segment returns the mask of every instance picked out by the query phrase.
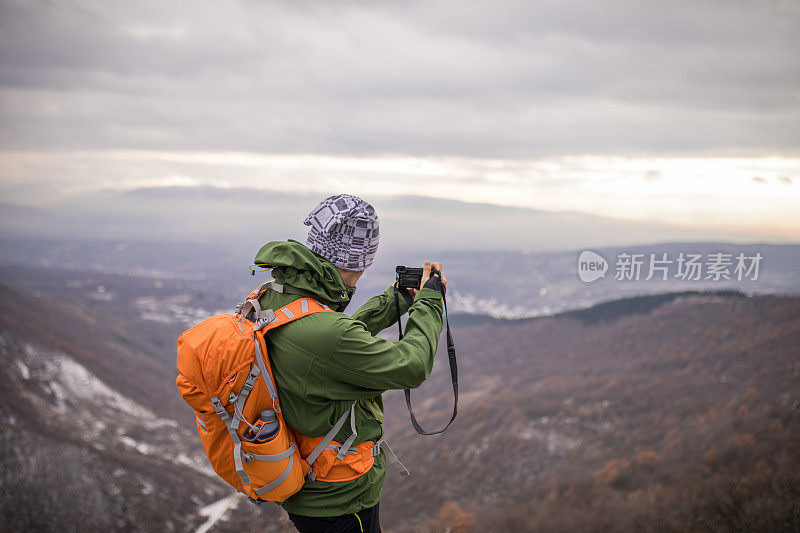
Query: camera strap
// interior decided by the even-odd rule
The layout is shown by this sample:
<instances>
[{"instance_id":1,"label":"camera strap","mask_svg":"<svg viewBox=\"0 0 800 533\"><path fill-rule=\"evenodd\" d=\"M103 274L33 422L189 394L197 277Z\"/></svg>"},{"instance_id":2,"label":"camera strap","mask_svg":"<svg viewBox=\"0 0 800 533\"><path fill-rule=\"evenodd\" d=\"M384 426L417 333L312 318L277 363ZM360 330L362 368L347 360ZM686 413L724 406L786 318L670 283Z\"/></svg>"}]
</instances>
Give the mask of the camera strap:
<instances>
[{"instance_id":1,"label":"camera strap","mask_svg":"<svg viewBox=\"0 0 800 533\"><path fill-rule=\"evenodd\" d=\"M430 432L425 431L418 422L415 416L411 403L411 392L409 388L404 390L405 398L412 425L419 435L434 435L442 433L448 429L457 416L458 394L458 375L455 348L449 324L445 294L446 290L440 280L439 289L442 295L446 325L447 343L447 348L451 377L454 399L454 403L452 415L445 427L439 430ZM399 298L399 290L396 284L394 291L396 308L398 316L398 321L399 339L402 340L403 336L403 331L401 321Z\"/></svg>"}]
</instances>

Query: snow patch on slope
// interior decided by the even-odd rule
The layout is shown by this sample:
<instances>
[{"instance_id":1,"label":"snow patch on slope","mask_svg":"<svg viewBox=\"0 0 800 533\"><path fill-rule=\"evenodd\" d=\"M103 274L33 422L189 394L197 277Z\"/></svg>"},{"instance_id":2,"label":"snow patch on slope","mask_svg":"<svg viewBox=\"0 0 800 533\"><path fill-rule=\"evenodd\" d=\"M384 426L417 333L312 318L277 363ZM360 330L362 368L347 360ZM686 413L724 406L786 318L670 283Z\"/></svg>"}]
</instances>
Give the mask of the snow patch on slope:
<instances>
[{"instance_id":1,"label":"snow patch on slope","mask_svg":"<svg viewBox=\"0 0 800 533\"><path fill-rule=\"evenodd\" d=\"M28 367L22 361L18 360L15 361L17 367L20 372L21 377L27 381L30 377L30 371Z\"/></svg>"},{"instance_id":2,"label":"snow patch on slope","mask_svg":"<svg viewBox=\"0 0 800 533\"><path fill-rule=\"evenodd\" d=\"M481 298L473 294L460 292L455 290L447 293L451 311L470 314L487 315L496 318L514 319L534 317L551 314L557 310L548 306L536 307L528 307L521 305L512 305L493 298Z\"/></svg>"},{"instance_id":3,"label":"snow patch on slope","mask_svg":"<svg viewBox=\"0 0 800 533\"><path fill-rule=\"evenodd\" d=\"M240 493L234 493L226 497L200 509L199 514L208 519L196 531L196 533L206 533L216 524L221 520L225 520L229 512L237 508L242 499Z\"/></svg>"},{"instance_id":4,"label":"snow patch on slope","mask_svg":"<svg viewBox=\"0 0 800 533\"><path fill-rule=\"evenodd\" d=\"M70 421L69 425L94 448L103 450L121 446L134 450L140 454L156 457L171 462L178 462L207 476L215 476L200 448L189 446L190 438L175 420L160 418L150 410L111 388L84 366L65 353L47 349L31 343L24 343L21 351L26 361L16 361L27 370L27 376L38 381L45 395L30 392L28 396L31 402L43 404L42 409L50 409L55 415Z\"/></svg>"},{"instance_id":5,"label":"snow patch on slope","mask_svg":"<svg viewBox=\"0 0 800 533\"><path fill-rule=\"evenodd\" d=\"M142 319L164 323L178 323L190 327L213 315L206 309L189 305L191 298L186 293L163 298L152 296L138 297L133 304L138 308Z\"/></svg>"},{"instance_id":6,"label":"snow patch on slope","mask_svg":"<svg viewBox=\"0 0 800 533\"><path fill-rule=\"evenodd\" d=\"M68 409L74 408L79 401L86 401L105 406L114 411L123 412L135 417L153 420L157 419L156 415L144 407L139 405L110 388L82 365L70 357L62 353L45 350L28 343L23 346L27 357L42 363L43 371L39 377L49 382L52 390L57 397L57 406L60 413L64 413Z\"/></svg>"}]
</instances>

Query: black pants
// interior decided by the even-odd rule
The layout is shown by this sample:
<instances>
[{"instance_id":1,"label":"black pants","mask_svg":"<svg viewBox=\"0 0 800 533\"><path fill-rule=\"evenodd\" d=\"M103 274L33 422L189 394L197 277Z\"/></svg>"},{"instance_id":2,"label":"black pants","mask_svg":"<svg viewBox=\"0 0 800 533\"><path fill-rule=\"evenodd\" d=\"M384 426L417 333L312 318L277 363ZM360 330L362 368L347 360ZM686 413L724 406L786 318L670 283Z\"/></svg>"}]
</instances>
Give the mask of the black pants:
<instances>
[{"instance_id":1,"label":"black pants","mask_svg":"<svg viewBox=\"0 0 800 533\"><path fill-rule=\"evenodd\" d=\"M330 517L308 517L288 513L289 518L300 533L381 533L379 518L379 503L374 506L360 511L356 514L353 513L345 515Z\"/></svg>"}]
</instances>

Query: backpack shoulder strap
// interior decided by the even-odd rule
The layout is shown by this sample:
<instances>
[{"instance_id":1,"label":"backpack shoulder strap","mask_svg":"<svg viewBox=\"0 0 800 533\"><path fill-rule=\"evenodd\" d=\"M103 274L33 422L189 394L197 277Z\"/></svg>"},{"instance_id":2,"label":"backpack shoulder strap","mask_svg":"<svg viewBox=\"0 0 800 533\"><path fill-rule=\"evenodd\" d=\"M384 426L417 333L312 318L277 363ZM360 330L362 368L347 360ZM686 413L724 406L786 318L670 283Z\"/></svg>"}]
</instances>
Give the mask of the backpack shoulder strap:
<instances>
[{"instance_id":1,"label":"backpack shoulder strap","mask_svg":"<svg viewBox=\"0 0 800 533\"><path fill-rule=\"evenodd\" d=\"M248 295L248 299L254 298L259 300L267 290L273 290L282 294L283 290L283 285L276 283L273 279L262 284L253 291Z\"/></svg>"},{"instance_id":2,"label":"backpack shoulder strap","mask_svg":"<svg viewBox=\"0 0 800 533\"><path fill-rule=\"evenodd\" d=\"M329 307L311 298L300 298L260 319L252 329L263 333L314 313L323 312L335 312ZM328 446L341 429L349 416L351 424L351 436L341 445L337 458L341 460L354 441L357 436L355 421L355 401L340 417L337 422L318 444L309 456L305 458L309 466L313 467L318 457ZM259 366L265 366L259 349L256 349L256 361ZM311 467L306 476L311 480L317 479ZM262 376L267 371L263 369Z\"/></svg>"},{"instance_id":3,"label":"backpack shoulder strap","mask_svg":"<svg viewBox=\"0 0 800 533\"><path fill-rule=\"evenodd\" d=\"M255 321L262 316L259 301L267 290L273 290L283 294L283 285L277 283L273 280L264 283L249 293L244 302L240 303L235 307L234 314L247 318L251 312L254 314L253 321Z\"/></svg>"},{"instance_id":4,"label":"backpack shoulder strap","mask_svg":"<svg viewBox=\"0 0 800 533\"><path fill-rule=\"evenodd\" d=\"M268 309L257 312L259 317L252 329L256 334L260 333L263 337L266 332L308 315L319 312L333 312L329 307L310 298L301 298L275 311ZM272 375L267 366L257 338L254 347L255 361L272 400L275 412L280 412L280 408L276 389L272 381ZM256 299L255 305L259 304Z\"/></svg>"},{"instance_id":5,"label":"backpack shoulder strap","mask_svg":"<svg viewBox=\"0 0 800 533\"><path fill-rule=\"evenodd\" d=\"M311 298L299 298L289 304L274 311L271 317L267 316L258 321L253 329L264 333L293 321L318 312L334 312L328 306L317 301Z\"/></svg>"}]
</instances>

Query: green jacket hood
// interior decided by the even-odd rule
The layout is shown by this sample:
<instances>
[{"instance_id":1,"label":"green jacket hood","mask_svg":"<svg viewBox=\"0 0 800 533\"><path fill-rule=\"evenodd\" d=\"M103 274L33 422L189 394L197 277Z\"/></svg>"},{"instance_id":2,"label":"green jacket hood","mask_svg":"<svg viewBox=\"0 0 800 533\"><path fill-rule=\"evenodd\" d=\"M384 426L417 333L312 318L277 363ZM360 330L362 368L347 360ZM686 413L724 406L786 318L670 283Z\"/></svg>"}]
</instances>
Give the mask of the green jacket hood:
<instances>
[{"instance_id":1,"label":"green jacket hood","mask_svg":"<svg viewBox=\"0 0 800 533\"><path fill-rule=\"evenodd\" d=\"M266 244L259 250L254 261L256 267L272 269L272 274L276 282L289 287L289 291L305 296L309 296L329 305L337 311L343 311L349 303L356 289L347 287L335 266L322 256L314 252L298 241L290 239L286 241L273 241Z\"/></svg>"}]
</instances>

